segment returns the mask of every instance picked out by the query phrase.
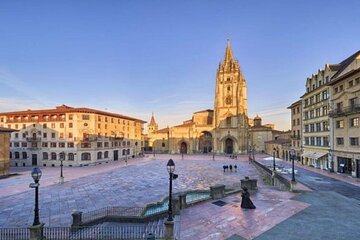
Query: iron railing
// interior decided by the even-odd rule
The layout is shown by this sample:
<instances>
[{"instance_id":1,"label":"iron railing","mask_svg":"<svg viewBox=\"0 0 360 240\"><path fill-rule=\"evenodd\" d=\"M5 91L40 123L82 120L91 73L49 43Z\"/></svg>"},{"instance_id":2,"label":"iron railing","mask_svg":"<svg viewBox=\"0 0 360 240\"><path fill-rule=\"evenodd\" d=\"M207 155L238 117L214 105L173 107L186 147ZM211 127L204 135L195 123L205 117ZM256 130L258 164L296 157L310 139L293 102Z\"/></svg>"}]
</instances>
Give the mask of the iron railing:
<instances>
[{"instance_id":1,"label":"iron railing","mask_svg":"<svg viewBox=\"0 0 360 240\"><path fill-rule=\"evenodd\" d=\"M74 229L69 227L43 227L43 233L44 239L49 240L95 240L99 239L116 240L122 239L125 240L129 239L136 240L141 240L146 239L149 233L152 233L156 239L163 239L165 234L164 228L164 224L147 224L137 225L131 224L133 225L126 225L106 227L83 227ZM30 240L30 230L27 228L0 228L0 240Z\"/></svg>"},{"instance_id":2,"label":"iron railing","mask_svg":"<svg viewBox=\"0 0 360 240\"><path fill-rule=\"evenodd\" d=\"M359 113L360 111L360 104L355 104L353 105L348 107L342 108L338 108L330 111L329 113L330 117L334 117L345 116L351 114Z\"/></svg>"},{"instance_id":3,"label":"iron railing","mask_svg":"<svg viewBox=\"0 0 360 240\"><path fill-rule=\"evenodd\" d=\"M106 207L104 208L103 208L92 211L85 213L82 214L82 221L85 222L91 222L102 218L109 217L115 217L119 216L124 217L142 217L144 212L145 208L141 207Z\"/></svg>"}]
</instances>

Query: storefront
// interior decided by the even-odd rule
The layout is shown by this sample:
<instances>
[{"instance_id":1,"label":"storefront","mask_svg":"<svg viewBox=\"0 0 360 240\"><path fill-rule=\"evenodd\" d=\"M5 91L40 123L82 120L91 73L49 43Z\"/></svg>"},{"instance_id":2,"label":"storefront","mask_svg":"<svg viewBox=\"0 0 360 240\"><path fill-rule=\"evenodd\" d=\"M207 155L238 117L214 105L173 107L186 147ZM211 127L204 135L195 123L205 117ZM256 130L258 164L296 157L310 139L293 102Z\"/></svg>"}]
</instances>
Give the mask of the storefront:
<instances>
[{"instance_id":1,"label":"storefront","mask_svg":"<svg viewBox=\"0 0 360 240\"><path fill-rule=\"evenodd\" d=\"M352 173L353 166L352 165L352 159L350 158L341 157L337 157L337 172L341 173L350 174Z\"/></svg>"}]
</instances>

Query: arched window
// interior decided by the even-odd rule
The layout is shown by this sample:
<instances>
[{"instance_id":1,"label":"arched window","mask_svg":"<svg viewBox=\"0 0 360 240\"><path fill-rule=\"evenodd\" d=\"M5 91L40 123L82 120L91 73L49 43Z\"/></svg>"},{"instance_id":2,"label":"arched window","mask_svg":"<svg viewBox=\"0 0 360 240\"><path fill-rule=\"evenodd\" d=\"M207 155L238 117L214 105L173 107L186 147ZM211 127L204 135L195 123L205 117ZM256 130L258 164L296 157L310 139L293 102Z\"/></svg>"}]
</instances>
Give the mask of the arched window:
<instances>
[{"instance_id":1,"label":"arched window","mask_svg":"<svg viewBox=\"0 0 360 240\"><path fill-rule=\"evenodd\" d=\"M226 124L230 126L231 124L231 117L227 117L226 120Z\"/></svg>"},{"instance_id":2,"label":"arched window","mask_svg":"<svg viewBox=\"0 0 360 240\"><path fill-rule=\"evenodd\" d=\"M19 152L15 152L14 155L15 153L15 159L19 159L20 157L20 156Z\"/></svg>"},{"instance_id":3,"label":"arched window","mask_svg":"<svg viewBox=\"0 0 360 240\"><path fill-rule=\"evenodd\" d=\"M122 154L122 155L126 155L126 149L123 149Z\"/></svg>"},{"instance_id":4,"label":"arched window","mask_svg":"<svg viewBox=\"0 0 360 240\"><path fill-rule=\"evenodd\" d=\"M69 161L73 161L74 159L74 154L72 153L68 153L68 159Z\"/></svg>"},{"instance_id":5,"label":"arched window","mask_svg":"<svg viewBox=\"0 0 360 240\"><path fill-rule=\"evenodd\" d=\"M55 152L52 152L51 155L51 160L56 160L57 158L57 156Z\"/></svg>"},{"instance_id":6,"label":"arched window","mask_svg":"<svg viewBox=\"0 0 360 240\"><path fill-rule=\"evenodd\" d=\"M130 149L127 149L127 153L129 156L130 153Z\"/></svg>"},{"instance_id":7,"label":"arched window","mask_svg":"<svg viewBox=\"0 0 360 240\"><path fill-rule=\"evenodd\" d=\"M83 160L87 161L85 160L91 160L91 154L87 152L83 153L81 155L81 160L85 161Z\"/></svg>"},{"instance_id":8,"label":"arched window","mask_svg":"<svg viewBox=\"0 0 360 240\"><path fill-rule=\"evenodd\" d=\"M97 155L97 159L102 159L102 152L98 152Z\"/></svg>"},{"instance_id":9,"label":"arched window","mask_svg":"<svg viewBox=\"0 0 360 240\"><path fill-rule=\"evenodd\" d=\"M48 160L48 153L47 152L43 152L43 160Z\"/></svg>"},{"instance_id":10,"label":"arched window","mask_svg":"<svg viewBox=\"0 0 360 240\"><path fill-rule=\"evenodd\" d=\"M104 158L108 158L109 156L108 155L108 151L105 151L104 154Z\"/></svg>"}]
</instances>

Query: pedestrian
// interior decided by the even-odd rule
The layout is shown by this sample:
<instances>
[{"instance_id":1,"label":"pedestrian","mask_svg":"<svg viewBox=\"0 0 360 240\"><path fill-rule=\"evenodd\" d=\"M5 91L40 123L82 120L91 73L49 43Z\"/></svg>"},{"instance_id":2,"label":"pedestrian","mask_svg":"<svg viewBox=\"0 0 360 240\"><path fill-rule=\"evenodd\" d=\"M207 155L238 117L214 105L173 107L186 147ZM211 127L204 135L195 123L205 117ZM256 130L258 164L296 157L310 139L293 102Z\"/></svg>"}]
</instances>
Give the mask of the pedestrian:
<instances>
[{"instance_id":1,"label":"pedestrian","mask_svg":"<svg viewBox=\"0 0 360 240\"><path fill-rule=\"evenodd\" d=\"M234 165L234 169L236 173L237 171L237 165Z\"/></svg>"},{"instance_id":2,"label":"pedestrian","mask_svg":"<svg viewBox=\"0 0 360 240\"><path fill-rule=\"evenodd\" d=\"M223 165L223 171L225 172L226 167L227 166Z\"/></svg>"},{"instance_id":3,"label":"pedestrian","mask_svg":"<svg viewBox=\"0 0 360 240\"><path fill-rule=\"evenodd\" d=\"M229 168L232 173L232 171L233 168L231 164L229 167Z\"/></svg>"},{"instance_id":4,"label":"pedestrian","mask_svg":"<svg viewBox=\"0 0 360 240\"><path fill-rule=\"evenodd\" d=\"M256 209L256 207L253 203L250 198L250 193L248 191L247 187L243 187L242 197L241 208L250 209Z\"/></svg>"}]
</instances>

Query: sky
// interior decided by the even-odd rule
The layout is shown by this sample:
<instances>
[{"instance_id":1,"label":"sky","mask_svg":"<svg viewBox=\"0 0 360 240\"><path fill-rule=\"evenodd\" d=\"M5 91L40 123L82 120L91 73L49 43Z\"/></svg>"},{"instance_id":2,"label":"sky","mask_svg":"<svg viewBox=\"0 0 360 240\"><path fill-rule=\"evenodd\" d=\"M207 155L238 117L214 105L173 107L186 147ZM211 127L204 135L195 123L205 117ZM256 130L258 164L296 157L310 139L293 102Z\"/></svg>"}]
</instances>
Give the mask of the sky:
<instances>
[{"instance_id":1,"label":"sky","mask_svg":"<svg viewBox=\"0 0 360 240\"><path fill-rule=\"evenodd\" d=\"M338 63L360 49L360 1L342 0L292 0L224 1L202 0L167 1L151 0L114 1L104 0L39 1L1 0L0 8L0 112L30 109L52 108L63 104L75 107L88 107L128 115L149 121L153 111L159 127L171 126L191 118L193 112L213 108L217 66L224 56L226 39L230 39L234 55L238 59L247 82L248 114L250 119L259 114L265 123L274 123L278 130L290 129L290 112L287 108L304 93L306 79L327 63Z\"/></svg>"}]
</instances>

